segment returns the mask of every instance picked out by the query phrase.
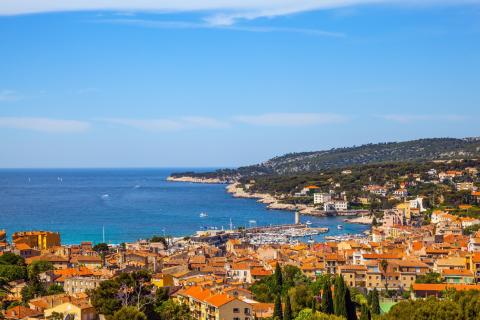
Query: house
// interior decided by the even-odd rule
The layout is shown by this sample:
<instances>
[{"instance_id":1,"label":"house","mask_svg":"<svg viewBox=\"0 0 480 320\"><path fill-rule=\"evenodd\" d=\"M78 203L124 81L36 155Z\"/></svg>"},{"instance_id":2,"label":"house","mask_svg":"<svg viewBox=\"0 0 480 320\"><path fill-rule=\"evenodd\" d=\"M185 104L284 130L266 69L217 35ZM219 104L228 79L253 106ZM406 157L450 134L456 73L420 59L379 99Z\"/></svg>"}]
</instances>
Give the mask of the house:
<instances>
[{"instance_id":1,"label":"house","mask_svg":"<svg viewBox=\"0 0 480 320\"><path fill-rule=\"evenodd\" d=\"M478 204L480 204L480 191L472 191L471 195L474 199L474 201Z\"/></svg>"},{"instance_id":2,"label":"house","mask_svg":"<svg viewBox=\"0 0 480 320\"><path fill-rule=\"evenodd\" d=\"M273 317L274 309L274 303L253 303L252 306L253 311L256 319L270 319Z\"/></svg>"},{"instance_id":3,"label":"house","mask_svg":"<svg viewBox=\"0 0 480 320\"><path fill-rule=\"evenodd\" d=\"M314 193L314 204L322 204L331 201L331 195L328 193Z\"/></svg>"},{"instance_id":4,"label":"house","mask_svg":"<svg viewBox=\"0 0 480 320\"><path fill-rule=\"evenodd\" d=\"M70 302L66 302L57 306L50 308L46 309L44 312L45 319L55 313L60 314L64 317L70 316L69 320L70 319L81 320L93 320L97 319L97 314L94 307L86 300L82 299L77 299L79 300L74 300Z\"/></svg>"},{"instance_id":5,"label":"house","mask_svg":"<svg viewBox=\"0 0 480 320\"><path fill-rule=\"evenodd\" d=\"M336 200L335 201L331 201L324 203L324 211L328 212L329 211L344 211L348 209L348 201Z\"/></svg>"},{"instance_id":6,"label":"house","mask_svg":"<svg viewBox=\"0 0 480 320\"><path fill-rule=\"evenodd\" d=\"M90 269L97 269L102 267L102 260L100 256L88 256L82 255L80 256L76 256L71 259L71 263L76 266L82 266L86 267Z\"/></svg>"},{"instance_id":7,"label":"house","mask_svg":"<svg viewBox=\"0 0 480 320\"><path fill-rule=\"evenodd\" d=\"M475 191L475 187L473 182L458 182L460 183L456 183L455 186L458 192L459 191Z\"/></svg>"},{"instance_id":8,"label":"house","mask_svg":"<svg viewBox=\"0 0 480 320\"><path fill-rule=\"evenodd\" d=\"M105 280L97 277L70 277L64 280L64 291L70 295L73 295L86 292L88 290L94 290Z\"/></svg>"},{"instance_id":9,"label":"house","mask_svg":"<svg viewBox=\"0 0 480 320\"><path fill-rule=\"evenodd\" d=\"M348 286L353 287L365 287L366 283L366 278L367 268L362 265L345 265L337 267L337 273L343 277Z\"/></svg>"},{"instance_id":10,"label":"house","mask_svg":"<svg viewBox=\"0 0 480 320\"><path fill-rule=\"evenodd\" d=\"M7 309L4 314L5 318L5 319L12 320L34 319L42 319L43 317L43 313L26 307L19 305L21 306L17 306Z\"/></svg>"},{"instance_id":11,"label":"house","mask_svg":"<svg viewBox=\"0 0 480 320\"><path fill-rule=\"evenodd\" d=\"M470 284L474 283L475 277L474 279L474 275L471 270L466 270L444 269L441 274L442 278L443 278L445 283L466 284Z\"/></svg>"},{"instance_id":12,"label":"house","mask_svg":"<svg viewBox=\"0 0 480 320\"><path fill-rule=\"evenodd\" d=\"M40 251L38 250L36 250L29 246L27 243L19 242L20 243L16 243L15 246L14 253L24 258L31 258L29 257L40 255Z\"/></svg>"},{"instance_id":13,"label":"house","mask_svg":"<svg viewBox=\"0 0 480 320\"><path fill-rule=\"evenodd\" d=\"M29 264L33 263L35 261L47 261L52 263L55 270L56 269L64 269L68 268L70 263L68 259L64 257L52 254L46 253L48 254L44 254L37 256L32 257L26 259L26 263Z\"/></svg>"},{"instance_id":14,"label":"house","mask_svg":"<svg viewBox=\"0 0 480 320\"><path fill-rule=\"evenodd\" d=\"M39 250L47 249L53 247L60 246L60 235L58 232L40 231L23 231L21 232L15 232L12 236L13 243L16 245L20 243L26 244L32 248Z\"/></svg>"},{"instance_id":15,"label":"house","mask_svg":"<svg viewBox=\"0 0 480 320\"><path fill-rule=\"evenodd\" d=\"M459 270L465 270L466 268L467 261L465 257L447 257L449 258L445 258L437 259L434 263L434 268L437 272L441 272L441 271L446 269Z\"/></svg>"},{"instance_id":16,"label":"house","mask_svg":"<svg viewBox=\"0 0 480 320\"><path fill-rule=\"evenodd\" d=\"M253 320L254 315L252 305L240 299L225 293L216 293L208 289L205 289L200 286L194 286L181 290L175 293L174 298L180 303L187 305L191 312L193 319L198 320L209 320L213 319L224 320Z\"/></svg>"},{"instance_id":17,"label":"house","mask_svg":"<svg viewBox=\"0 0 480 320\"><path fill-rule=\"evenodd\" d=\"M298 193L303 196L304 196L310 193L310 192L314 192L319 189L321 189L317 186L313 185L308 185L310 186L306 186Z\"/></svg>"},{"instance_id":18,"label":"house","mask_svg":"<svg viewBox=\"0 0 480 320\"><path fill-rule=\"evenodd\" d=\"M427 284L413 283L412 286L412 294L413 298L425 298L431 296L437 297L441 297L448 289L453 289L457 291L474 290L480 290L480 285L450 284L443 283L441 284Z\"/></svg>"},{"instance_id":19,"label":"house","mask_svg":"<svg viewBox=\"0 0 480 320\"><path fill-rule=\"evenodd\" d=\"M408 193L407 189L401 188L402 189L398 189L393 192L393 195L398 198L403 198L408 196Z\"/></svg>"}]
</instances>

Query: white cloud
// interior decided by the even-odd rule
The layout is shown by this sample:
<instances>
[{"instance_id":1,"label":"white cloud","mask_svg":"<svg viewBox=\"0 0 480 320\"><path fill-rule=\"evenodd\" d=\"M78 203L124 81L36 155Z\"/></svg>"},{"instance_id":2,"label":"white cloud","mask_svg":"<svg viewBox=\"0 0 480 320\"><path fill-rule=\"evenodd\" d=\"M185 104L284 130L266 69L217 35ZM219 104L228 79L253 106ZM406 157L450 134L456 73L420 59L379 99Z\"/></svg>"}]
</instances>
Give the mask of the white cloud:
<instances>
[{"instance_id":1,"label":"white cloud","mask_svg":"<svg viewBox=\"0 0 480 320\"><path fill-rule=\"evenodd\" d=\"M22 117L0 117L0 128L20 129L36 131L40 132L63 133L72 133L85 132L90 128L90 124L87 122L75 120L69 120L46 118Z\"/></svg>"},{"instance_id":2,"label":"white cloud","mask_svg":"<svg viewBox=\"0 0 480 320\"><path fill-rule=\"evenodd\" d=\"M296 33L316 36L339 37L345 37L344 33L328 31L318 29L300 28L274 27L244 26L224 25L216 23L200 23L180 21L165 21L141 19L122 19L105 19L99 20L96 22L128 25L135 26L152 28L171 29L217 29L238 31L262 33L280 32L287 33Z\"/></svg>"},{"instance_id":3,"label":"white cloud","mask_svg":"<svg viewBox=\"0 0 480 320\"><path fill-rule=\"evenodd\" d=\"M20 100L21 98L15 91L11 90L1 90L0 93L0 102L8 102Z\"/></svg>"},{"instance_id":4,"label":"white cloud","mask_svg":"<svg viewBox=\"0 0 480 320\"><path fill-rule=\"evenodd\" d=\"M193 117L186 117L175 119L140 119L118 118L101 119L101 121L118 125L122 125L153 132L160 131L174 131L190 129L197 129L201 128L212 129L224 128L229 126L227 122L223 122L213 118L205 117Z\"/></svg>"},{"instance_id":5,"label":"white cloud","mask_svg":"<svg viewBox=\"0 0 480 320\"><path fill-rule=\"evenodd\" d=\"M260 126L306 126L324 124L340 123L348 121L350 119L345 116L337 114L321 113L268 113L270 114L255 115L235 116L234 120L241 123Z\"/></svg>"},{"instance_id":6,"label":"white cloud","mask_svg":"<svg viewBox=\"0 0 480 320\"><path fill-rule=\"evenodd\" d=\"M428 5L477 4L480 0L351 0L200 0L94 0L70 0L66 1L52 0L1 0L0 5L0 15L11 15L67 11L103 10L123 12L185 12L200 11L209 12L210 16L205 19L210 23L220 25L232 25L239 19L245 19L249 20L261 17L271 17L315 10L349 7L360 5L377 4L392 4L424 6Z\"/></svg>"},{"instance_id":7,"label":"white cloud","mask_svg":"<svg viewBox=\"0 0 480 320\"><path fill-rule=\"evenodd\" d=\"M407 124L408 123L427 121L455 122L462 121L466 119L464 116L456 115L447 115L443 114L443 115L438 114L424 115L417 115L395 114L390 114L386 115L381 115L377 116L377 117L390 121Z\"/></svg>"}]
</instances>

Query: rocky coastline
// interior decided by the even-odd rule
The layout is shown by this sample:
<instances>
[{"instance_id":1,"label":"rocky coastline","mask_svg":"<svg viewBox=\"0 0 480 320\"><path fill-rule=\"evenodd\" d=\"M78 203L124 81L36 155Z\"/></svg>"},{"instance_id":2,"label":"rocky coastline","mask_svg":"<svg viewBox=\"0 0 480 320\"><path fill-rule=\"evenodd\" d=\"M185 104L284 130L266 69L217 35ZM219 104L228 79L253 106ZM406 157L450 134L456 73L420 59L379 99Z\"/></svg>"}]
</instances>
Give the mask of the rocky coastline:
<instances>
[{"instance_id":1,"label":"rocky coastline","mask_svg":"<svg viewBox=\"0 0 480 320\"><path fill-rule=\"evenodd\" d=\"M169 176L166 181L179 182L199 183L208 184L227 184L226 191L236 198L256 199L257 202L265 204L267 209L276 210L298 211L301 215L305 215L321 217L327 216L327 213L314 207L301 204L294 204L282 203L280 199L269 194L263 193L252 193L247 191L237 182L233 182L216 178L207 178L184 176L173 177ZM354 223L367 224L367 221L363 219L358 221L354 219L349 219L349 223ZM352 216L352 214L346 214L343 211L341 215Z\"/></svg>"},{"instance_id":2,"label":"rocky coastline","mask_svg":"<svg viewBox=\"0 0 480 320\"><path fill-rule=\"evenodd\" d=\"M177 177L170 176L165 180L173 182L186 182L191 183L212 184L224 184L228 183L228 181L217 178L201 178L185 176L181 176Z\"/></svg>"}]
</instances>

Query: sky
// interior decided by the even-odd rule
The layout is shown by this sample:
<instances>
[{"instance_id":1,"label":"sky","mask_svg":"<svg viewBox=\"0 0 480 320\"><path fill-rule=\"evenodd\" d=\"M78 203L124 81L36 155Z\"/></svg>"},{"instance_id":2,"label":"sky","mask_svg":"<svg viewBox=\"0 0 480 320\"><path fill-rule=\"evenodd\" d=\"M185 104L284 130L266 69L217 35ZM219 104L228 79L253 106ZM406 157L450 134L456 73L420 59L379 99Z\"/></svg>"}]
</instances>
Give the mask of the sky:
<instances>
[{"instance_id":1,"label":"sky","mask_svg":"<svg viewBox=\"0 0 480 320\"><path fill-rule=\"evenodd\" d=\"M480 0L426 0L420 1L372 0L138 0L70 0L1 0L0 5L0 168L155 167L232 167L257 163L284 153L319 150L372 143L434 137L480 137Z\"/></svg>"}]
</instances>

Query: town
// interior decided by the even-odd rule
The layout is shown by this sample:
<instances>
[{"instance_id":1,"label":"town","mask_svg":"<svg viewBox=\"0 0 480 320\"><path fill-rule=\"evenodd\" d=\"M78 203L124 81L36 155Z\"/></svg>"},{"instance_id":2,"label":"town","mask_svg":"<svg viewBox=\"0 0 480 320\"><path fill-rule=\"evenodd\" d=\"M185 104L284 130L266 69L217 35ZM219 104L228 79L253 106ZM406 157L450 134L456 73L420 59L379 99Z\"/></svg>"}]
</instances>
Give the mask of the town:
<instances>
[{"instance_id":1,"label":"town","mask_svg":"<svg viewBox=\"0 0 480 320\"><path fill-rule=\"evenodd\" d=\"M2 311L5 319L146 319L239 320L268 319L397 319L401 313L413 312L431 300L453 303L451 299L480 299L480 201L478 161L447 161L414 166L404 164L400 173L397 166L383 167L380 180L372 176L352 195L352 186L344 183L346 178L356 183L366 179L355 175L355 168L340 171L337 182L326 172L314 181L305 181L291 189L291 195L275 193L278 200L298 201L329 213L353 211L371 224L371 230L364 235L331 239L324 242L291 240L326 231L300 223L298 211L292 225L199 231L196 235L175 238L158 236L133 242L114 245L86 242L75 245L62 245L60 234L54 231L24 231L12 233L10 241L6 231L0 233L0 268ZM259 187L252 178L247 183L240 181L234 185L244 193ZM456 308L453 312L470 312L480 316L480 310ZM406 301L419 304L406 307ZM370 170L362 170L362 175L369 174Z\"/></svg>"}]
</instances>

